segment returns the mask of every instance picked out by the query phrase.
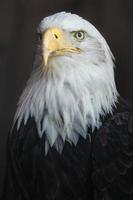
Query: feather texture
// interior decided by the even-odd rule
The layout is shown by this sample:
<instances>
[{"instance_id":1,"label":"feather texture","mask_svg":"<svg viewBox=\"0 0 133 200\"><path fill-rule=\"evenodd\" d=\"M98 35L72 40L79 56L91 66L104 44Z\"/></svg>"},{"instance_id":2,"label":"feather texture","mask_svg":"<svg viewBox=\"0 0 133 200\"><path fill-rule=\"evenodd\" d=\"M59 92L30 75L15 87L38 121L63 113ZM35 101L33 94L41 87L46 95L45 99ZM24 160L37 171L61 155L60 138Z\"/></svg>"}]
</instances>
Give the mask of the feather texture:
<instances>
[{"instance_id":1,"label":"feather texture","mask_svg":"<svg viewBox=\"0 0 133 200\"><path fill-rule=\"evenodd\" d=\"M94 170L92 177L93 177L94 187L97 188L97 192L102 194L103 199L112 200L132 200L133 198L133 141L133 113L125 108L122 112L118 112L115 114L108 120L107 120L97 133L94 139L93 147L92 152L93 152L92 157L93 162Z\"/></svg>"},{"instance_id":2,"label":"feather texture","mask_svg":"<svg viewBox=\"0 0 133 200\"><path fill-rule=\"evenodd\" d=\"M102 120L102 124L99 130L96 130L92 133L88 135L86 139L80 136L76 146L70 144L69 142L65 141L64 147L61 154L59 153L61 148L60 143L56 143L58 151L51 146L45 157L46 137L45 133L41 138L39 137L34 118L29 118L25 126L22 121L19 131L17 131L17 122L15 125L11 135L9 134L7 154L8 152L8 158L7 173L4 191L1 200L13 200L17 199L22 200L67 200L126 200L133 200L133 121L133 114L126 104L120 100L112 114L114 115L106 115ZM88 130L88 134L92 131ZM89 136L91 137L91 143Z\"/></svg>"},{"instance_id":3,"label":"feather texture","mask_svg":"<svg viewBox=\"0 0 133 200\"><path fill-rule=\"evenodd\" d=\"M23 93L19 100L18 107L15 117L15 123L18 119L18 130L23 120L24 121L25 126L29 117L34 117L37 125L38 132L40 137L45 133L47 139L48 147L53 146L58 150L59 143L63 150L64 141L67 141L76 145L78 141L79 136L86 138L88 133L87 132L88 127L94 131L95 128L99 128L101 124L100 117L108 113L111 113L117 101L118 94L116 88L114 80L114 73L113 69L114 65L112 59L112 55L106 42L99 32L97 31L95 27L85 20L78 16L68 13L62 12L44 19L39 26L39 31L43 32L50 27L59 26L69 34L72 30L85 30L88 35L83 42L78 43L71 38L73 44L83 51L79 54L70 54L63 56L59 56L51 58L48 68L49 69L47 73L45 73L42 63L40 48L38 49L35 62L35 69L31 76Z\"/></svg>"}]
</instances>

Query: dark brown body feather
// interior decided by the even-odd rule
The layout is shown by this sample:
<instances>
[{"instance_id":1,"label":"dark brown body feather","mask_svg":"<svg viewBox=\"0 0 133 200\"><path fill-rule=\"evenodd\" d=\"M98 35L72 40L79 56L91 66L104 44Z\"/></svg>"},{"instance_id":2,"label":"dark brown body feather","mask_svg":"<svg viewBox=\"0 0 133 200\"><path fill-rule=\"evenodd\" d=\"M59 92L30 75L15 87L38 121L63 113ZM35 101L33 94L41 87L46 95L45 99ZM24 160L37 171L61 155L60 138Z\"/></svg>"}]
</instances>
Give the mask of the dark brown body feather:
<instances>
[{"instance_id":1,"label":"dark brown body feather","mask_svg":"<svg viewBox=\"0 0 133 200\"><path fill-rule=\"evenodd\" d=\"M62 154L60 154L53 148L51 148L45 157L45 134L39 139L34 119L29 119L25 127L22 123L18 133L15 125L13 132L9 135L7 147L8 148L7 163L7 174L2 199L7 200L87 200L133 200L133 114L126 104L120 100L113 114L107 116L103 120L103 124L100 129L91 134L91 143L89 136L86 140L82 138L79 139L77 146L72 145L67 142L65 144Z\"/></svg>"}]
</instances>

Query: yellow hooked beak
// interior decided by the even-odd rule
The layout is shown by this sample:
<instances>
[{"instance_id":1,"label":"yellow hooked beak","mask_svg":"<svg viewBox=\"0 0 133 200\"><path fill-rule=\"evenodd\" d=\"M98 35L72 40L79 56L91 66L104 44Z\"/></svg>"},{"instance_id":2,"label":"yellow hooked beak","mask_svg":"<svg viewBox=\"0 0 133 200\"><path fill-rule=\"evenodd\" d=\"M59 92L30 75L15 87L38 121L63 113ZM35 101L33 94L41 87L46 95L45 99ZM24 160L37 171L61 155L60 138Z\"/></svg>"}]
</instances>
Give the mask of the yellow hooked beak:
<instances>
[{"instance_id":1,"label":"yellow hooked beak","mask_svg":"<svg viewBox=\"0 0 133 200\"><path fill-rule=\"evenodd\" d=\"M65 32L60 29L55 27L56 28L49 28L48 31L47 29L43 35L43 57L45 66L47 65L49 57L53 55L53 56L58 55L63 55L67 52L79 53L81 49L73 47L72 43L70 41L68 36Z\"/></svg>"}]
</instances>

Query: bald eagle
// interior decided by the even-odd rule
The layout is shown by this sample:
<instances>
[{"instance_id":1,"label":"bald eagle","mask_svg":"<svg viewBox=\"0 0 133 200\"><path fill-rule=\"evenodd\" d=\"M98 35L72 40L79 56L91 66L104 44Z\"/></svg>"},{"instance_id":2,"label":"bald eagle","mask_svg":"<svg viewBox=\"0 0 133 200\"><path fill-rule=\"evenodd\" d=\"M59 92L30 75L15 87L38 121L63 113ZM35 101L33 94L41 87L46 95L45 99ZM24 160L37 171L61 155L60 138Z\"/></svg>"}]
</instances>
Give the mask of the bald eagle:
<instances>
[{"instance_id":1,"label":"bald eagle","mask_svg":"<svg viewBox=\"0 0 133 200\"><path fill-rule=\"evenodd\" d=\"M77 15L65 12L61 12L47 17L42 20L37 30L38 36L38 46L35 57L33 71L20 98L14 120L13 127L9 134L7 146L7 170L2 200L105 200L133 200L133 114L131 109L120 96L117 91L114 78L114 59L110 49L105 40L95 27L89 22Z\"/></svg>"}]
</instances>

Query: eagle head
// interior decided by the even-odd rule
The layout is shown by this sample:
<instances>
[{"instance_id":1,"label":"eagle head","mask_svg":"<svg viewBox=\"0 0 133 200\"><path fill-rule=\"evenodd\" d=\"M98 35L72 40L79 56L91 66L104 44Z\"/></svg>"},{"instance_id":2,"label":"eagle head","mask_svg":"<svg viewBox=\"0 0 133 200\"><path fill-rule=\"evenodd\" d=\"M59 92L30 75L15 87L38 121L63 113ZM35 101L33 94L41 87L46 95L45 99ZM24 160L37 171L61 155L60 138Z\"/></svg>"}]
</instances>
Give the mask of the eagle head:
<instances>
[{"instance_id":1,"label":"eagle head","mask_svg":"<svg viewBox=\"0 0 133 200\"><path fill-rule=\"evenodd\" d=\"M49 148L53 146L60 152L62 151L65 140L76 145L80 136L86 138L90 133L87 128L93 132L95 128L99 128L101 124L101 117L113 111L118 95L114 79L114 68L113 57L108 45L103 37L93 25L78 15L64 12L61 12L47 17L42 20L37 30L38 35L38 46L34 63L34 69L24 90L20 98L15 118L18 124L18 130L23 120L25 125L30 117L33 117L35 120L39 136L46 135L46 153Z\"/></svg>"}]
</instances>

